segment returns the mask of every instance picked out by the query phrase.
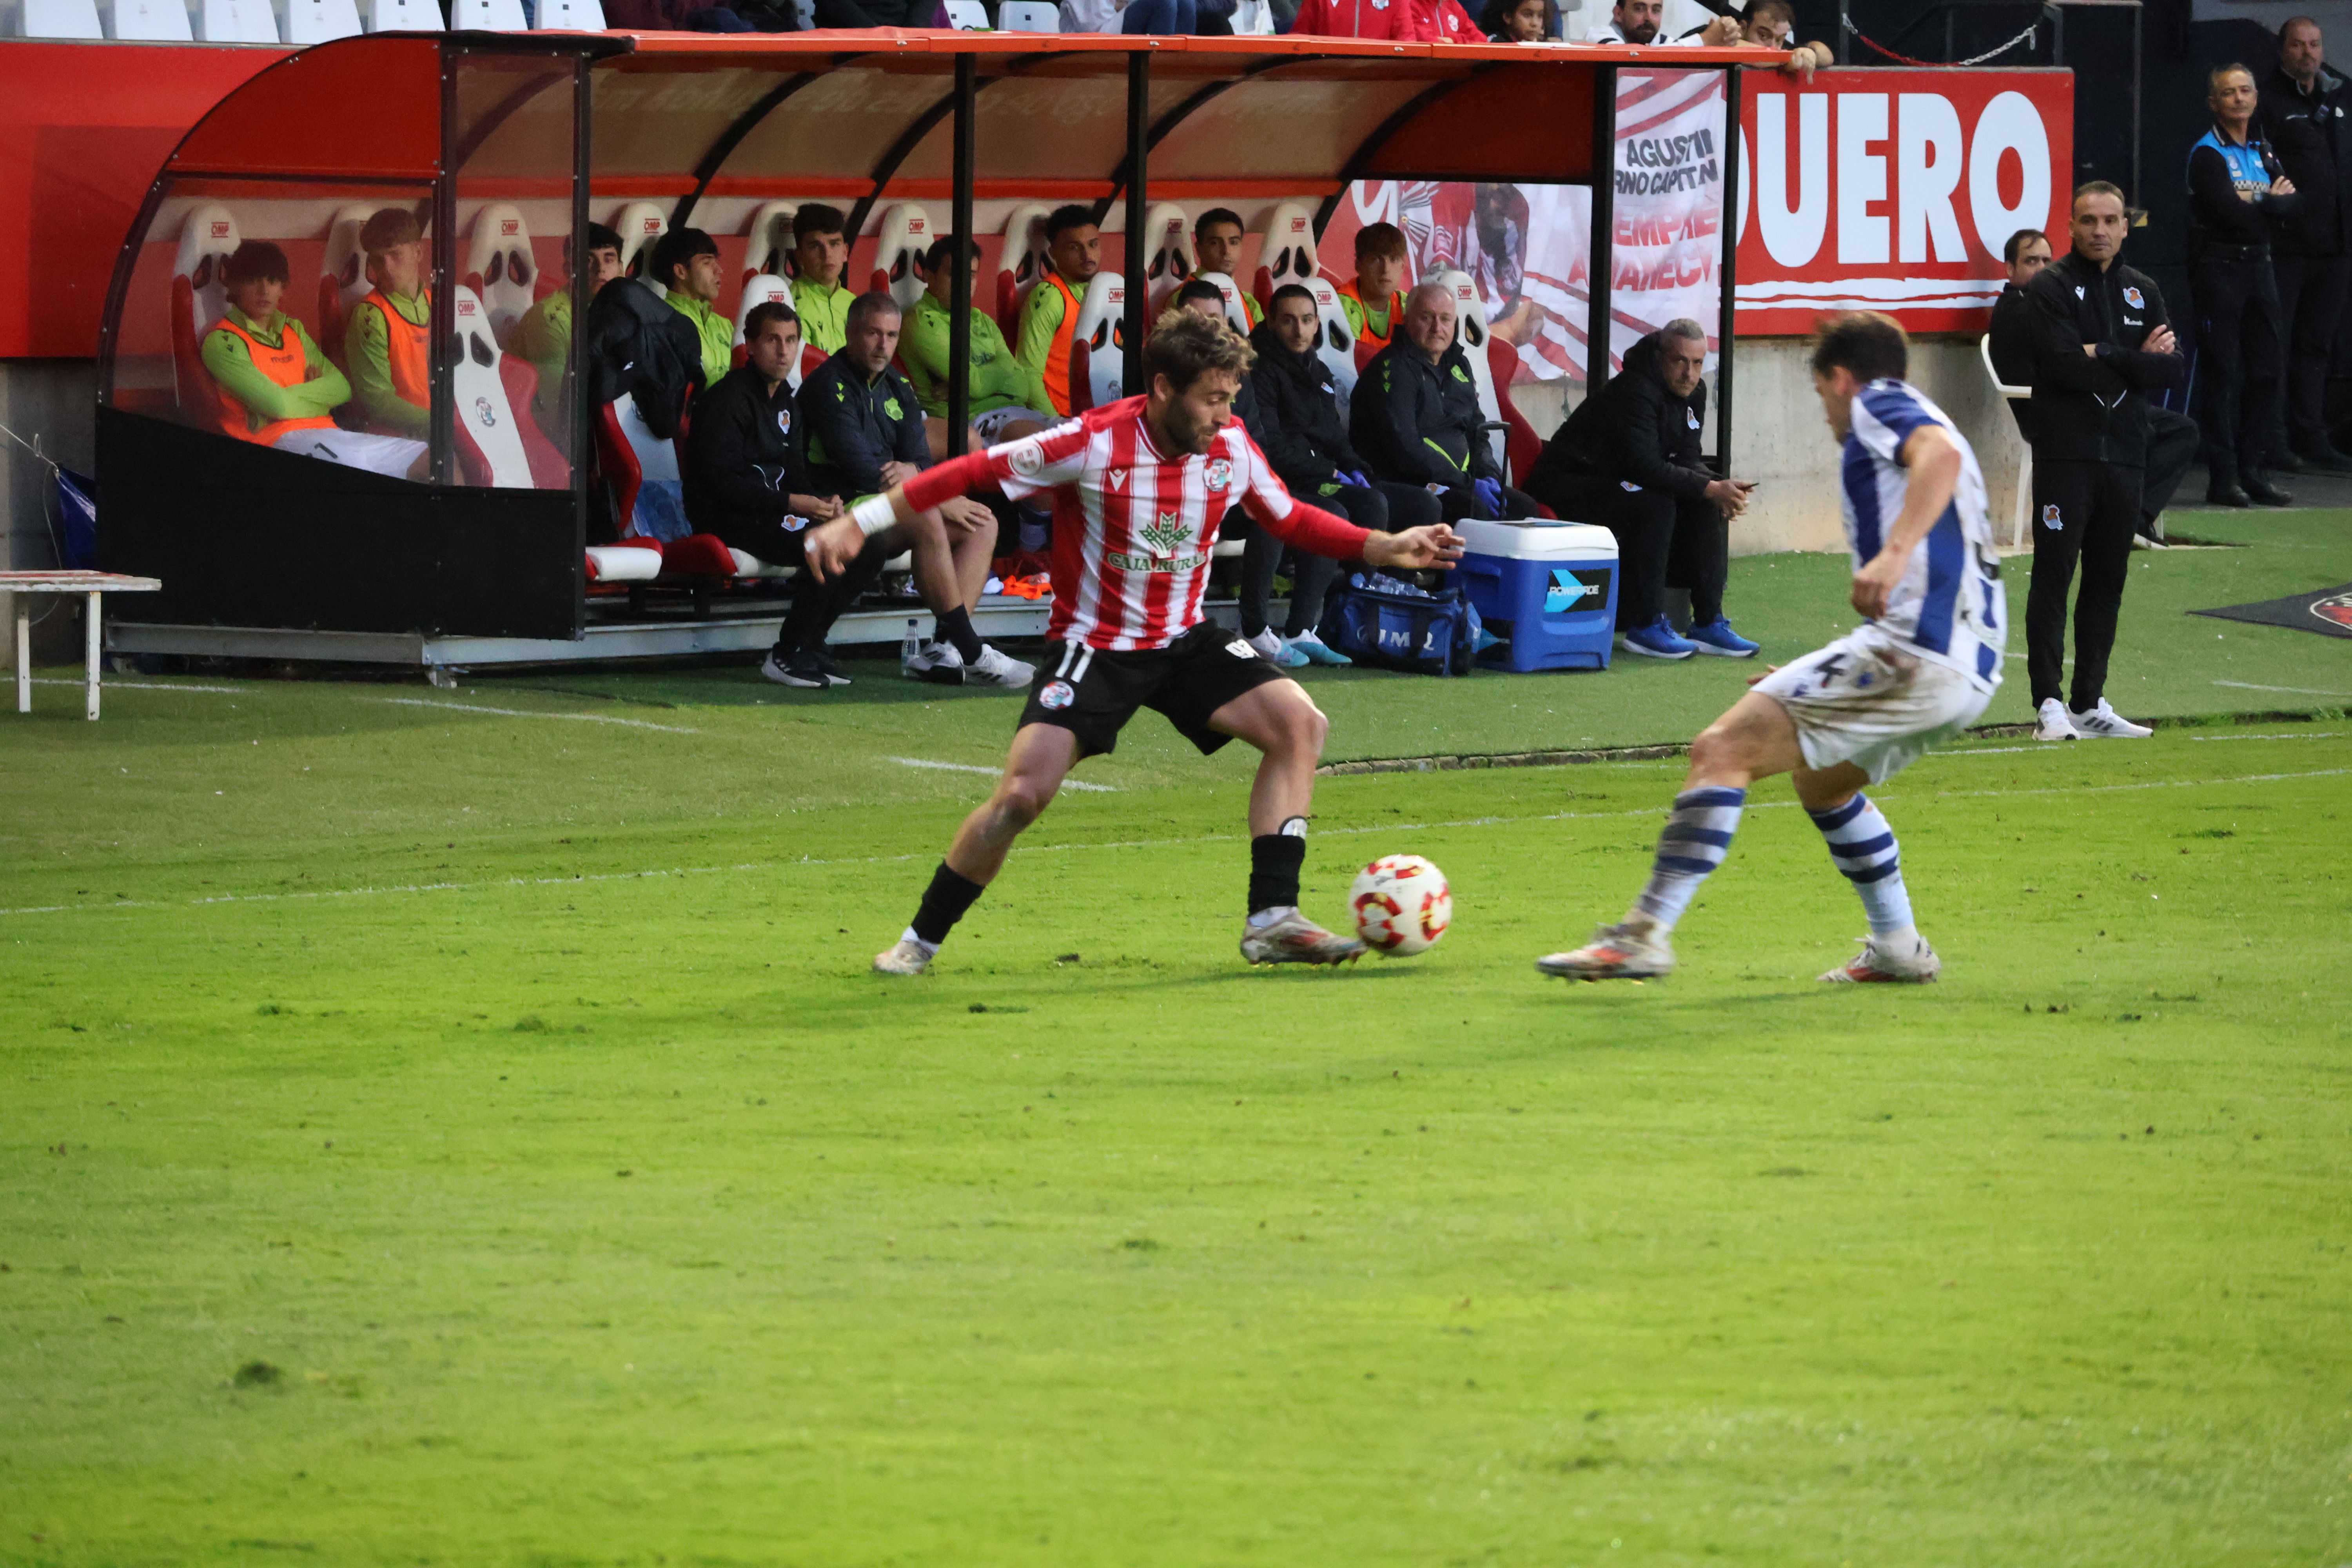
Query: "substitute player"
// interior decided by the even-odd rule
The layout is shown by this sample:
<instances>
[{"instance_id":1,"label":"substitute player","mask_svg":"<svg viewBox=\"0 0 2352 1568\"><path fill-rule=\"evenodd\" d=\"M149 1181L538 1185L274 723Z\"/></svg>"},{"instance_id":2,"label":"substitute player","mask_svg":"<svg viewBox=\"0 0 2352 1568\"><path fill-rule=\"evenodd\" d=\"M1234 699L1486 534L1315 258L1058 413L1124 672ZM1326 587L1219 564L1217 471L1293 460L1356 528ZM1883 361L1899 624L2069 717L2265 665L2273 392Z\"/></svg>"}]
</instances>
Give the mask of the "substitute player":
<instances>
[{"instance_id":1,"label":"substitute player","mask_svg":"<svg viewBox=\"0 0 2352 1568\"><path fill-rule=\"evenodd\" d=\"M1835 319L1818 336L1811 361L1817 393L1843 450L1843 515L1855 568L1850 600L1866 622L1829 647L1751 681L1752 690L1694 741L1688 773L1660 839L1650 880L1622 923L1601 928L1588 946L1538 960L1541 973L1580 979L1662 976L1675 966L1668 936L1701 884L1724 860L1752 781L1785 772L1865 908L1871 932L1857 958L1819 977L1827 982L1930 982L1941 963L1915 928L1893 831L1862 786L1881 783L1978 718L2000 682L2006 616L1980 471L1971 448L1947 416L1905 380L1908 345L1901 328L1884 315L1856 312Z\"/></svg>"},{"instance_id":2,"label":"substitute player","mask_svg":"<svg viewBox=\"0 0 2352 1568\"><path fill-rule=\"evenodd\" d=\"M1243 954L1251 963L1336 963L1361 956L1363 944L1311 923L1297 909L1313 776L1328 721L1306 693L1242 640L1202 618L1201 605L1221 518L1236 504L1259 526L1304 551L1395 568L1448 567L1462 553L1459 539L1442 523L1391 534L1369 532L1292 498L1231 411L1253 351L1222 322L1192 315L1164 320L1143 351L1149 394L1105 405L1054 428L931 468L809 534L804 559L820 580L854 561L866 537L985 485L1016 500L1050 491L1055 510L1048 665L1026 702L999 786L963 824L900 941L873 962L880 973L919 974L1002 866L1015 838L1045 811L1078 760L1112 752L1120 731L1140 706L1157 710L1205 754L1238 736L1263 752L1249 804L1252 858Z\"/></svg>"}]
</instances>

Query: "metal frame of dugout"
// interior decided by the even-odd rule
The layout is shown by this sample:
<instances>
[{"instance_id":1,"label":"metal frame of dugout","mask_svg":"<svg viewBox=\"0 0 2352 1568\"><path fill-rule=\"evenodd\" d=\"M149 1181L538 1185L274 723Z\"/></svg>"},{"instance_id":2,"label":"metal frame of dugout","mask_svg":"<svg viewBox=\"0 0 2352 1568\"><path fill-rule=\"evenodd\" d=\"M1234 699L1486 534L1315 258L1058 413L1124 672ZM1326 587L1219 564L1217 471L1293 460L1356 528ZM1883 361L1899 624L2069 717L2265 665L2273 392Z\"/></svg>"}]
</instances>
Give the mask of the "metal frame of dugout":
<instances>
[{"instance_id":1,"label":"metal frame of dugout","mask_svg":"<svg viewBox=\"0 0 2352 1568\"><path fill-rule=\"evenodd\" d=\"M782 604L698 618L609 613L585 592L586 462L516 484L483 484L461 450L452 408L467 383L461 224L491 203L535 204L562 233L583 233L592 211L627 198L661 202L673 226L722 198L828 199L865 215L879 199L947 199L951 231L971 236L976 199L1125 205L1124 351L1129 385L1144 335L1150 199L1319 201L1318 233L1355 180L1440 179L1591 184L1593 257L1611 255L1613 183L1607 178L1619 69L1774 68L1785 56L1749 48L1406 45L1323 37L1166 37L891 30L785 34L385 34L339 40L288 57L227 96L187 133L153 181L110 279L100 346L98 450L100 563L163 581L149 616L107 628L110 650L455 666L752 649L771 640ZM171 223L203 203L245 202L253 212L317 211L352 203L411 202L425 222L431 295L429 478L391 478L266 447L194 425L159 363L155 321L170 291ZM1042 632L1042 605L984 602L978 624L990 636ZM1737 222L1721 227L1719 345L1732 342ZM1610 268L1591 267L1586 341L1609 342ZM896 640L908 612L858 611L844 640ZM1733 393L1729 353L1718 355L1717 440L1727 457ZM955 279L953 358L967 358L971 281ZM569 396L570 426L551 444L571 455L590 449L585 411ZM961 451L968 421L964 384L951 377L950 448ZM1738 212L1738 159L1725 158L1726 215ZM1740 71L1727 69L1728 126L1738 124ZM286 307L303 314L299 263ZM575 322L588 300L570 278Z\"/></svg>"}]
</instances>

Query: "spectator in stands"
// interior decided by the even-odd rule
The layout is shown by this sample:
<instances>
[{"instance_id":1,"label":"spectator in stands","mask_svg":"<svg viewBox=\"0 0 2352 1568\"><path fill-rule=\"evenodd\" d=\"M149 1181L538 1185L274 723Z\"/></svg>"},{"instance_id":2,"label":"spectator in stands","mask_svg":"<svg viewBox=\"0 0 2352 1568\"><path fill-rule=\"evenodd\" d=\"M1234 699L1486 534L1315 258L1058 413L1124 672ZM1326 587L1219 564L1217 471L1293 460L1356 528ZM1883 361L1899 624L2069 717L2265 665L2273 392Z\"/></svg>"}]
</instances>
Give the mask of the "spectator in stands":
<instances>
[{"instance_id":1,"label":"spectator in stands","mask_svg":"<svg viewBox=\"0 0 2352 1568\"><path fill-rule=\"evenodd\" d=\"M1994 371L2004 385L2032 386L2032 356L2026 291L2034 278L2053 258L2048 237L2037 228L2023 228L2013 232L2004 243L2003 258L2008 278L1991 312L1989 350ZM2030 445L2034 437L2033 413L2030 400L2013 400L2010 405L2022 436Z\"/></svg>"},{"instance_id":2,"label":"spectator in stands","mask_svg":"<svg viewBox=\"0 0 2352 1568\"><path fill-rule=\"evenodd\" d=\"M1100 233L1090 207L1074 204L1056 208L1046 220L1048 267L1027 294L1020 313L1016 353L1021 362L1037 375L1057 416L1067 417L1071 411L1069 363L1071 344L1087 286L1101 268Z\"/></svg>"},{"instance_id":3,"label":"spectator in stands","mask_svg":"<svg viewBox=\"0 0 2352 1568\"><path fill-rule=\"evenodd\" d=\"M1556 0L1488 0L1479 22L1489 41L1498 43L1542 43L1559 40L1559 20Z\"/></svg>"},{"instance_id":4,"label":"spectator in stands","mask_svg":"<svg viewBox=\"0 0 2352 1568\"><path fill-rule=\"evenodd\" d=\"M1199 275L1221 275L1235 284L1241 294L1243 306L1253 328L1263 320L1263 312L1250 289L1242 283L1244 230L1240 216L1229 208L1216 207L1202 213L1194 224L1193 237Z\"/></svg>"},{"instance_id":5,"label":"spectator in stands","mask_svg":"<svg viewBox=\"0 0 2352 1568\"><path fill-rule=\"evenodd\" d=\"M978 445L990 446L1011 440L1058 421L1038 373L1013 354L991 313L975 304L969 311L970 357L965 370L971 435ZM928 417L944 422L949 405L954 259L960 254L973 280L972 299L978 300L979 250L961 236L948 235L935 240L922 259L927 290L905 322L898 355ZM929 444L934 458L944 457L944 424Z\"/></svg>"},{"instance_id":6,"label":"spectator in stands","mask_svg":"<svg viewBox=\"0 0 2352 1568\"><path fill-rule=\"evenodd\" d=\"M1795 58L1781 68L1783 73L1810 81L1815 69L1832 67L1835 62L1834 51L1825 42L1796 43L1794 35L1795 15L1792 0L1749 0L1738 41L1751 46L1790 50Z\"/></svg>"},{"instance_id":7,"label":"spectator in stands","mask_svg":"<svg viewBox=\"0 0 2352 1568\"><path fill-rule=\"evenodd\" d=\"M564 416L563 379L569 366L573 323L572 292L567 279L531 306L516 322L504 348L531 363L537 377L532 410L540 428L562 444L567 439L570 421ZM584 296L591 302L605 284L622 275L621 241L616 232L606 226L591 223L587 231ZM567 270L573 265L573 243L568 236L563 245Z\"/></svg>"},{"instance_id":8,"label":"spectator in stands","mask_svg":"<svg viewBox=\"0 0 2352 1568\"><path fill-rule=\"evenodd\" d=\"M812 687L844 683L823 647L824 636L898 552L912 551L916 586L937 620L937 637L918 657L912 671L927 679L1013 687L1027 686L1034 669L982 643L969 620L985 584L998 526L985 505L961 498L869 539L849 571L809 595L806 611L798 594L784 635L763 673L783 684ZM929 466L922 414L911 384L891 364L903 327L901 310L890 294L877 290L856 298L846 315L846 344L804 381L797 398L797 464L810 492L847 503L886 491Z\"/></svg>"},{"instance_id":9,"label":"spectator in stands","mask_svg":"<svg viewBox=\"0 0 2352 1568\"><path fill-rule=\"evenodd\" d=\"M1296 35L1336 36L1402 42L1479 43L1485 41L1473 16L1455 0L1304 0L1289 30Z\"/></svg>"},{"instance_id":10,"label":"spectator in stands","mask_svg":"<svg viewBox=\"0 0 2352 1568\"><path fill-rule=\"evenodd\" d=\"M716 241L707 232L690 226L669 230L656 241L648 269L654 280L667 289L667 302L694 327L699 342L705 387L715 386L732 368L734 324L714 307L725 278Z\"/></svg>"},{"instance_id":11,"label":"spectator in stands","mask_svg":"<svg viewBox=\"0 0 2352 1568\"><path fill-rule=\"evenodd\" d=\"M1277 474L1293 493L1361 527L1392 532L1440 521L1438 500L1421 486L1375 479L1351 444L1338 403L1337 382L1316 351L1322 325L1314 296L1302 285L1286 284L1273 292L1268 318L1250 334L1257 358L1249 378L1263 413L1264 434L1253 433ZM1272 642L1320 664L1345 660L1314 637L1324 592L1337 569L1337 563L1318 572L1313 560L1301 553L1293 584L1289 616L1278 640L1266 626L1265 605L1282 546L1260 530L1246 540L1240 594L1242 630L1262 654Z\"/></svg>"},{"instance_id":12,"label":"spectator in stands","mask_svg":"<svg viewBox=\"0 0 2352 1568\"><path fill-rule=\"evenodd\" d=\"M1353 392L1350 409L1350 440L1379 479L1423 486L1437 498L1444 521L1519 519L1538 516L1536 502L1504 483L1465 353L1455 341L1455 301L1451 287L1424 281L1407 297L1402 337L1369 362Z\"/></svg>"},{"instance_id":13,"label":"spectator in stands","mask_svg":"<svg viewBox=\"0 0 2352 1568\"><path fill-rule=\"evenodd\" d=\"M1171 36L1232 36L1231 19L1237 9L1236 0L1064 0L1061 7L1062 31Z\"/></svg>"},{"instance_id":14,"label":"spectator in stands","mask_svg":"<svg viewBox=\"0 0 2352 1568\"><path fill-rule=\"evenodd\" d=\"M2284 395L2285 449L2273 454L2277 467L2294 472L2305 466L2352 472L2352 459L2330 442L2324 416L2324 394L2348 286L2352 286L2352 128L2345 121L2352 98L2344 77L2326 68L2322 28L2310 17L2294 17L2280 28L2278 66L2261 90L2261 121L2286 174L2304 198L2301 213L2273 218L2270 241L2286 342Z\"/></svg>"},{"instance_id":15,"label":"spectator in stands","mask_svg":"<svg viewBox=\"0 0 2352 1568\"><path fill-rule=\"evenodd\" d=\"M1382 222L1367 225L1359 229L1354 243L1356 275L1337 289L1341 303L1358 342L1370 344L1377 350L1389 347L1403 310L1402 286L1406 280L1408 250L1405 234L1394 225Z\"/></svg>"},{"instance_id":16,"label":"spectator in stands","mask_svg":"<svg viewBox=\"0 0 2352 1568\"><path fill-rule=\"evenodd\" d=\"M1705 416L1706 331L1694 320L1679 319L1642 339L1625 356L1623 371L1579 405L1547 445L1528 481L1529 491L1564 519L1607 527L1617 538L1620 551L1617 628L1622 647L1643 656L1675 660L1699 654L1735 658L1751 657L1759 646L1734 632L1721 608L1727 571L1727 523L1746 507L1753 483L1717 477L1705 466L1700 437ZM1675 634L1664 609L1664 591L1670 586L1690 590L1693 625L1687 636Z\"/></svg>"},{"instance_id":17,"label":"spectator in stands","mask_svg":"<svg viewBox=\"0 0 2352 1568\"><path fill-rule=\"evenodd\" d=\"M2251 70L2235 64L2217 68L2208 79L2212 126L2193 146L2188 158L2190 295L2197 317L2201 375L2198 406L2203 411L2210 505L2291 505L2292 496L2271 482L2267 460L2284 444L2280 428L2281 339L2280 304L2269 245L2271 218L2300 216L2302 203L2253 121L2258 95Z\"/></svg>"},{"instance_id":18,"label":"spectator in stands","mask_svg":"<svg viewBox=\"0 0 2352 1568\"><path fill-rule=\"evenodd\" d=\"M396 206L377 210L362 227L360 243L372 291L354 306L346 330L345 351L357 420L366 430L422 441L430 439L429 294L424 275L422 226L412 209Z\"/></svg>"},{"instance_id":19,"label":"spectator in stands","mask_svg":"<svg viewBox=\"0 0 2352 1568\"><path fill-rule=\"evenodd\" d=\"M403 478L425 478L427 449L424 442L401 437L345 432L337 427L331 413L352 397L349 382L296 319L278 309L291 272L282 248L268 240L245 240L226 260L222 273L228 301L223 317L204 338L200 357L219 389L223 432L242 440Z\"/></svg>"},{"instance_id":20,"label":"spectator in stands","mask_svg":"<svg viewBox=\"0 0 2352 1568\"><path fill-rule=\"evenodd\" d=\"M845 343L846 313L856 294L842 283L851 247L844 215L838 208L813 202L798 207L793 221L795 274L790 288L805 341L827 355L838 353Z\"/></svg>"},{"instance_id":21,"label":"spectator in stands","mask_svg":"<svg viewBox=\"0 0 2352 1568\"><path fill-rule=\"evenodd\" d=\"M755 305L745 320L747 362L709 388L696 404L683 479L686 511L694 527L772 564L798 566L803 530L810 521L829 521L843 510L839 499L810 493L798 477L793 434L794 405L788 377L803 346L795 316L781 300Z\"/></svg>"},{"instance_id":22,"label":"spectator in stands","mask_svg":"<svg viewBox=\"0 0 2352 1568\"><path fill-rule=\"evenodd\" d=\"M1658 42L1665 7L1665 0L1616 0L1609 22L1591 26L1583 41L1589 44L1627 44L1644 46ZM1670 44L1728 46L1741 41L1742 28L1738 16L1720 16L1712 18L1699 32L1685 37L1664 40Z\"/></svg>"}]
</instances>

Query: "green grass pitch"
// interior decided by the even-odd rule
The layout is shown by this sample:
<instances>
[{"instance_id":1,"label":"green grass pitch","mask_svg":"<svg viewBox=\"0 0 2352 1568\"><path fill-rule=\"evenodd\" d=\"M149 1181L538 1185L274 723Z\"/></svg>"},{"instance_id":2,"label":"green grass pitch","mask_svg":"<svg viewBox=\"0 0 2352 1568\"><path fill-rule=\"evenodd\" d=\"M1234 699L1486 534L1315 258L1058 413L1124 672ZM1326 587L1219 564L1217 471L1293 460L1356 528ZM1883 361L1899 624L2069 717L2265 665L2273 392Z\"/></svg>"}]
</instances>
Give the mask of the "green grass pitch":
<instances>
[{"instance_id":1,"label":"green grass pitch","mask_svg":"<svg viewBox=\"0 0 2352 1568\"><path fill-rule=\"evenodd\" d=\"M1433 954L1333 974L1249 972L1237 960L1245 759L1195 760L1151 718L1049 814L924 980L869 976L982 775L1003 742L1011 701L863 679L847 700L792 700L735 668L507 678L462 689L194 677L118 685L98 725L57 687L0 761L0 1564L2311 1564L2352 1561L2352 1025L2347 1023L2352 645L2177 614L2351 575L2336 515L2272 523L2257 548L2136 566L2117 672L2158 712L2301 709L2302 721L2168 727L2145 744L1971 741L1879 789L1945 982L1920 990L1817 985L1864 926L1785 783L1760 786L1729 859L1676 935L1684 971L1651 985L1565 987L1529 967L1631 898L1678 763L1334 776L1318 789L1307 901L1335 921L1353 869L1381 851L1427 853L1454 880L1457 925ZM1748 673L1722 665L1456 683L1317 678L1340 757L1680 739ZM1771 656L1801 652L1835 612L1838 563L1783 556L1736 564Z\"/></svg>"}]
</instances>

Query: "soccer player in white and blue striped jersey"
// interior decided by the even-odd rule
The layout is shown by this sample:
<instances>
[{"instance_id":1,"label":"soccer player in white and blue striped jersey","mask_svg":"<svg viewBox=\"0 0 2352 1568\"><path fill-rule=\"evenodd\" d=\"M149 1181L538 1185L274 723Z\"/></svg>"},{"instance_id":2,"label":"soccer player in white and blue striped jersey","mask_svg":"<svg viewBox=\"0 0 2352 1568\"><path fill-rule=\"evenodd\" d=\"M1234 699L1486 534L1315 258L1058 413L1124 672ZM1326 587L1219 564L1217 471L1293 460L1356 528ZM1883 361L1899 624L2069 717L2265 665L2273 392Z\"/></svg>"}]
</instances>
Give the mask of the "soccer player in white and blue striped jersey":
<instances>
[{"instance_id":1,"label":"soccer player in white and blue striped jersey","mask_svg":"<svg viewBox=\"0 0 2352 1568\"><path fill-rule=\"evenodd\" d=\"M1858 312L1832 321L1816 338L1811 365L1827 420L1842 447L1843 516L1854 568L1850 598L1864 624L1828 647L1755 679L1750 692L1694 741L1686 780L1661 837L1650 880L1622 922L1601 928L1587 946L1538 960L1541 973L1573 978L1648 977L1668 973L1675 963L1668 936L1706 877L1723 862L1753 783L1784 772L1864 904L1871 931L1857 957L1819 977L1827 982L1932 982L1941 963L1916 928L1894 833L1864 786L1879 784L1975 721L2000 681L2006 616L1980 470L1969 445L1942 411L1906 381L1907 339L1886 316Z\"/></svg>"}]
</instances>

